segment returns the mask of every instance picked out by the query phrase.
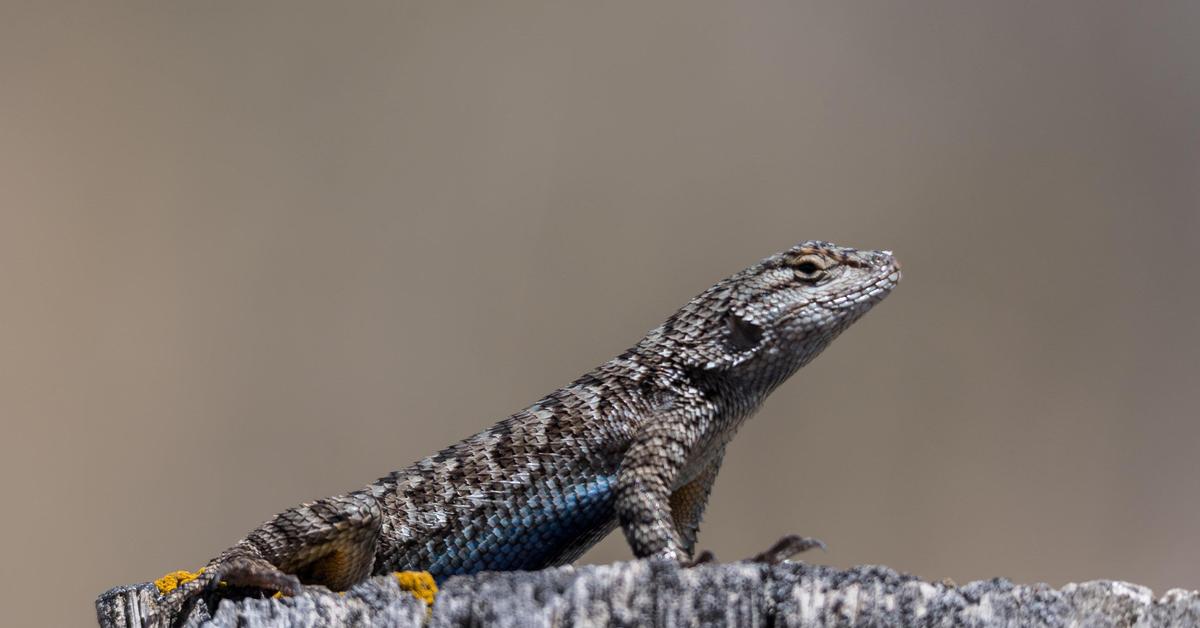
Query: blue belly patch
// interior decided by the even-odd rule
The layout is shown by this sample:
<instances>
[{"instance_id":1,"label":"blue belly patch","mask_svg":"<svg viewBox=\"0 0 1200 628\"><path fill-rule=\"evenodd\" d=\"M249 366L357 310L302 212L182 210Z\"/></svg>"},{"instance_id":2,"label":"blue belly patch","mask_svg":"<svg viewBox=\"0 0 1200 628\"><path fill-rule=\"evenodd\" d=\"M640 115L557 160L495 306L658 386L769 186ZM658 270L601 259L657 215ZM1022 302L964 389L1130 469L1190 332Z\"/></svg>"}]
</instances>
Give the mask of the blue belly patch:
<instances>
[{"instance_id":1,"label":"blue belly patch","mask_svg":"<svg viewBox=\"0 0 1200 628\"><path fill-rule=\"evenodd\" d=\"M552 563L574 544L610 523L614 517L612 489L615 475L593 477L585 482L567 486L543 485L524 495L521 505L505 508L501 503L492 511L486 522L469 523L456 535L430 541L427 550L432 558L428 571L439 581L451 575L473 573L490 570L538 569Z\"/></svg>"}]
</instances>

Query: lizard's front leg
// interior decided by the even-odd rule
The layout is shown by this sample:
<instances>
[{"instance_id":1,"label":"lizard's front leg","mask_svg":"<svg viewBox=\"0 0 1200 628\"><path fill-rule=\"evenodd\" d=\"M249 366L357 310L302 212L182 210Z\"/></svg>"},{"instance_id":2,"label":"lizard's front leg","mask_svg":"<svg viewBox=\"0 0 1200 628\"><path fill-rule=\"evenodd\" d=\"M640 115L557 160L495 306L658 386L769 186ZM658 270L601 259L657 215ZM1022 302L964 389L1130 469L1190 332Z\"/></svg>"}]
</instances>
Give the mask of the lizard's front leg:
<instances>
[{"instance_id":1,"label":"lizard's front leg","mask_svg":"<svg viewBox=\"0 0 1200 628\"><path fill-rule=\"evenodd\" d=\"M672 492L669 501L673 522L682 541L685 553L689 558L693 556L701 520L714 483L717 477L724 453L724 448L710 461L697 477ZM712 553L705 551L700 557L696 558L696 562L706 562L713 560Z\"/></svg>"},{"instance_id":2,"label":"lizard's front leg","mask_svg":"<svg viewBox=\"0 0 1200 628\"><path fill-rule=\"evenodd\" d=\"M719 450L697 475L676 488L691 456L701 454L695 448L704 439L696 425L705 421L671 419L682 413L671 413L648 424L639 431L621 463L616 486L616 508L620 524L634 555L640 558L655 556L691 564L714 561L713 555L706 551L695 563L691 562L702 515L723 458L724 449ZM751 562L775 564L809 549L826 547L819 539L788 534L770 548L747 560Z\"/></svg>"},{"instance_id":3,"label":"lizard's front leg","mask_svg":"<svg viewBox=\"0 0 1200 628\"><path fill-rule=\"evenodd\" d=\"M677 526L672 510L671 497L699 437L699 430L689 426L682 410L653 418L639 430L621 462L616 484L615 507L620 525L635 556L641 558L654 556L681 562L690 560L695 537L686 540Z\"/></svg>"}]
</instances>

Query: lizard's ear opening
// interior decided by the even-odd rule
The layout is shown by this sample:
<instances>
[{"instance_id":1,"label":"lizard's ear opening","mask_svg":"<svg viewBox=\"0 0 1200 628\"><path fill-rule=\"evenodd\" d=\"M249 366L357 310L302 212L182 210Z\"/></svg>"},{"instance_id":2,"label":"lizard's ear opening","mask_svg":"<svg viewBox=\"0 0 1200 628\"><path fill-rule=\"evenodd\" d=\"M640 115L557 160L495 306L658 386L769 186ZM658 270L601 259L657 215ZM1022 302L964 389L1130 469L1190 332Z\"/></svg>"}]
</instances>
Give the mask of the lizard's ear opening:
<instances>
[{"instance_id":1,"label":"lizard's ear opening","mask_svg":"<svg viewBox=\"0 0 1200 628\"><path fill-rule=\"evenodd\" d=\"M747 351L758 347L763 335L762 327L743 319L730 311L726 317L728 332L725 340L730 349L739 352Z\"/></svg>"}]
</instances>

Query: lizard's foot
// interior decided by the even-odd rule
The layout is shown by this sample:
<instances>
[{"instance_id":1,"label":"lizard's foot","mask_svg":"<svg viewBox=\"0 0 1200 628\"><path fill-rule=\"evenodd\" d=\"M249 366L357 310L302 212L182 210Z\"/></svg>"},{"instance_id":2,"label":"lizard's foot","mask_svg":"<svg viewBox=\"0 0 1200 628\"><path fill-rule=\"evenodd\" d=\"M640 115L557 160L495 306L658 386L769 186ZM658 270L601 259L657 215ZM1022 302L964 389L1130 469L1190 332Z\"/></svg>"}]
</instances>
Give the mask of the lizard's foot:
<instances>
[{"instance_id":1,"label":"lizard's foot","mask_svg":"<svg viewBox=\"0 0 1200 628\"><path fill-rule=\"evenodd\" d=\"M749 558L747 562L763 563L771 565L778 564L789 558L798 554L818 547L823 551L827 549L825 543L815 538L796 535L786 535L769 548L753 557Z\"/></svg>"},{"instance_id":2,"label":"lizard's foot","mask_svg":"<svg viewBox=\"0 0 1200 628\"><path fill-rule=\"evenodd\" d=\"M301 589L300 580L295 576L283 573L265 560L241 556L237 556L218 562L212 563L196 572L178 571L167 574L153 582L161 595L157 610L147 618L149 625L169 625L194 600L204 597L206 591L225 585L278 591L288 595L297 595Z\"/></svg>"},{"instance_id":3,"label":"lizard's foot","mask_svg":"<svg viewBox=\"0 0 1200 628\"><path fill-rule=\"evenodd\" d=\"M404 571L400 572L393 572L393 576L397 581L401 589L409 592L416 598L425 602L427 606L432 606L438 591L438 587L432 575L426 571Z\"/></svg>"},{"instance_id":4,"label":"lizard's foot","mask_svg":"<svg viewBox=\"0 0 1200 628\"><path fill-rule=\"evenodd\" d=\"M205 568L211 576L208 582L209 589L214 588L220 583L226 583L231 586L277 591L288 596L298 595L303 587L298 576L285 573L266 560L244 556L237 556Z\"/></svg>"},{"instance_id":5,"label":"lizard's foot","mask_svg":"<svg viewBox=\"0 0 1200 628\"><path fill-rule=\"evenodd\" d=\"M787 535L766 550L741 562L762 563L772 565L777 564L797 554L816 548L826 551L826 545L818 539L796 535ZM692 560L680 563L684 568L716 562L716 557L711 551L703 550Z\"/></svg>"}]
</instances>

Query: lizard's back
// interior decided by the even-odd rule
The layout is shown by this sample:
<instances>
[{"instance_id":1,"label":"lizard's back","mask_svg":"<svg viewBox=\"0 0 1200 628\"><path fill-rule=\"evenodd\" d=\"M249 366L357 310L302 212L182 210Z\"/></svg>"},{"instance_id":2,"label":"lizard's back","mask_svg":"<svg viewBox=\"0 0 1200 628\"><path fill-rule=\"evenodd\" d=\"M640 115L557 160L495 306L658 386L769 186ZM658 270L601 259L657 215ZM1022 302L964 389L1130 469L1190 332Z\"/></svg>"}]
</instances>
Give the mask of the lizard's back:
<instances>
[{"instance_id":1,"label":"lizard's back","mask_svg":"<svg viewBox=\"0 0 1200 628\"><path fill-rule=\"evenodd\" d=\"M367 489L381 502L384 517L374 570L378 573L417 568L429 571L436 577L487 570L534 569L571 562L616 526L613 488L621 458L654 397L637 391L650 391L649 375L627 356L612 361L481 432L380 480Z\"/></svg>"}]
</instances>

